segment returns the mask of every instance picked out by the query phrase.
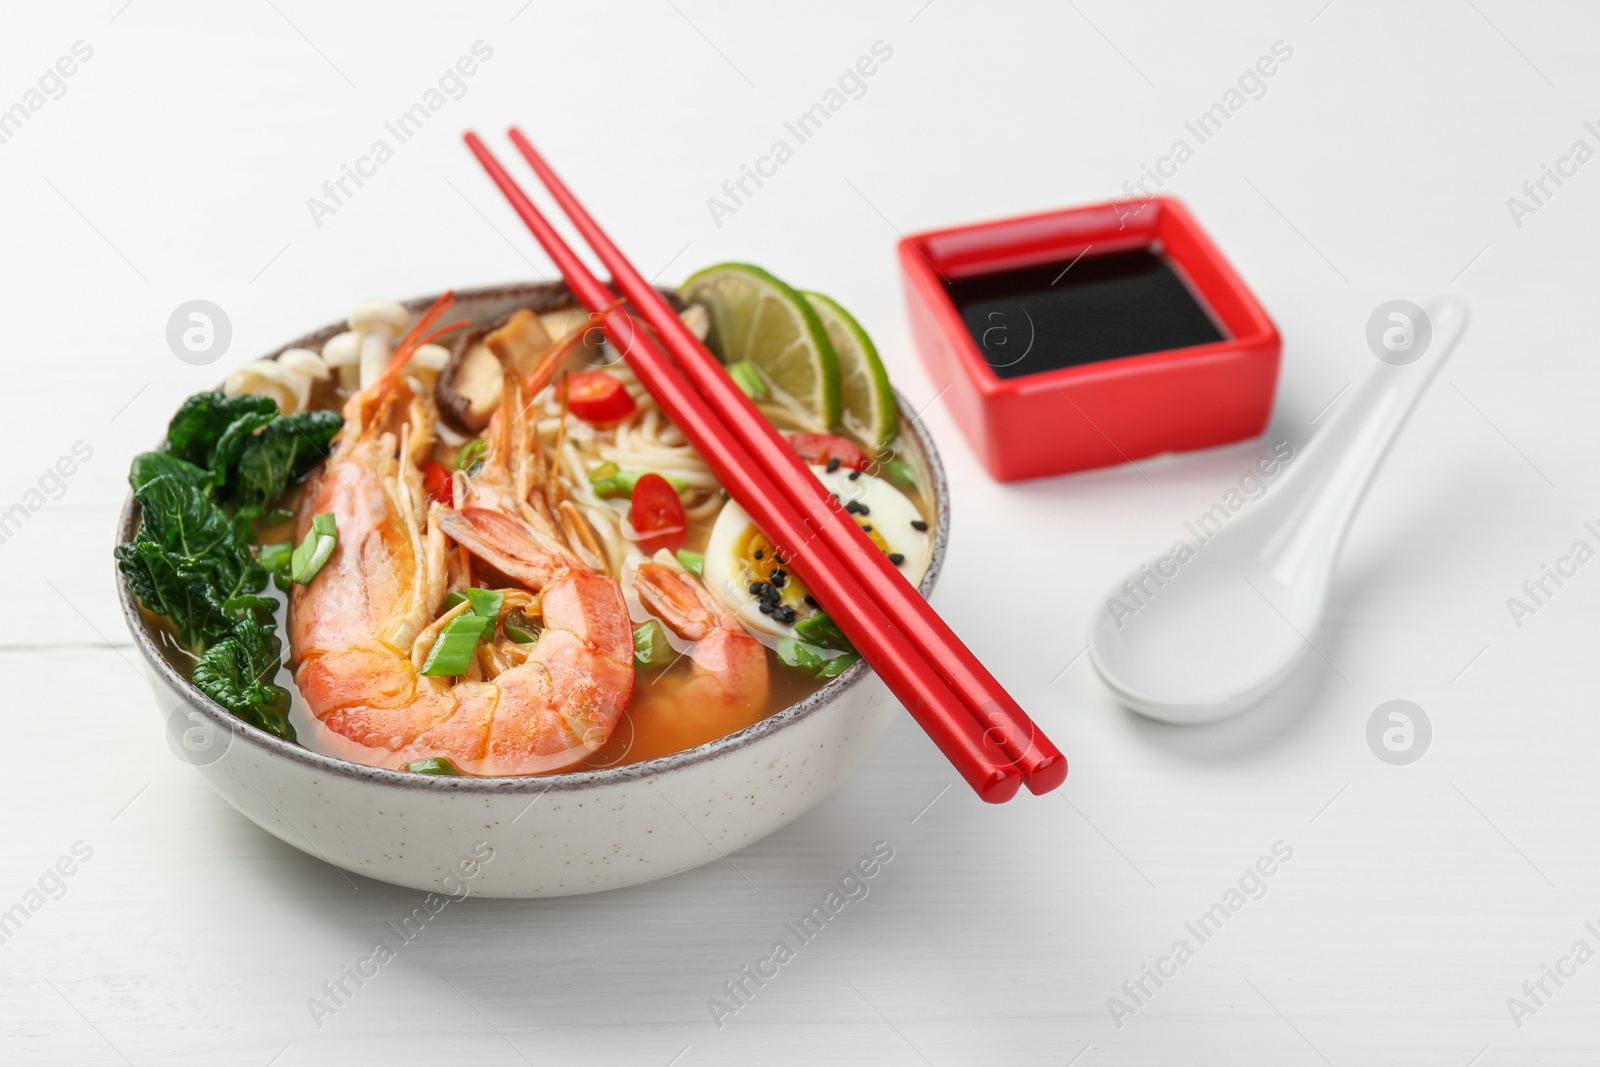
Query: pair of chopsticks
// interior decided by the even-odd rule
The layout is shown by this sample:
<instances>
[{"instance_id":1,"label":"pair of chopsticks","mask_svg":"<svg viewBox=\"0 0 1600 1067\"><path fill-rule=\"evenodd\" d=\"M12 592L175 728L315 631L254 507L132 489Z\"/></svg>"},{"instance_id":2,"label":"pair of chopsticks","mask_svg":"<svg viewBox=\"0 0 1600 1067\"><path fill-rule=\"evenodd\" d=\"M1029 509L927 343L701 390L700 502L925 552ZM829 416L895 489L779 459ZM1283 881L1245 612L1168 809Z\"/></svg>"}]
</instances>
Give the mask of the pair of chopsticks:
<instances>
[{"instance_id":1,"label":"pair of chopsticks","mask_svg":"<svg viewBox=\"0 0 1600 1067\"><path fill-rule=\"evenodd\" d=\"M636 312L656 333L641 331L628 311L616 310L602 318L601 328L644 385L854 645L982 799L996 803L1010 799L1024 782L1037 794L1057 788L1068 770L1063 756L824 487L648 281L636 271L518 129L510 129L510 139L602 262ZM465 143L554 262L579 303L596 314L615 308L617 294L597 279L474 133L468 132Z\"/></svg>"}]
</instances>

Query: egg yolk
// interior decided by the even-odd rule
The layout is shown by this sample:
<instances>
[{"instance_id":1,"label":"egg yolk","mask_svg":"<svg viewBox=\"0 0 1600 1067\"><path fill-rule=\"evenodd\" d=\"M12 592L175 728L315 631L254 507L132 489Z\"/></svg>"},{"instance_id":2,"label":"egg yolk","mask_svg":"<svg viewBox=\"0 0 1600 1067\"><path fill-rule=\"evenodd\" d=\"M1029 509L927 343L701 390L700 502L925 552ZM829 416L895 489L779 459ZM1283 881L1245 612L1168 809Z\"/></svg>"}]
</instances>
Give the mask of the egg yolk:
<instances>
[{"instance_id":1,"label":"egg yolk","mask_svg":"<svg viewBox=\"0 0 1600 1067\"><path fill-rule=\"evenodd\" d=\"M810 610L802 606L808 594L807 589L779 558L775 546L758 530L752 526L734 552L741 580L747 585L758 582L771 582L774 571L781 571L780 603L793 607L801 614L811 614ZM888 555L891 549L867 516L852 516L879 550Z\"/></svg>"},{"instance_id":2,"label":"egg yolk","mask_svg":"<svg viewBox=\"0 0 1600 1067\"><path fill-rule=\"evenodd\" d=\"M781 563L774 545L758 530L752 526L736 549L735 556L741 580L748 584L762 582L777 584L781 594L780 602L793 606L801 606L807 593L806 587ZM783 576L773 583L774 572L781 572Z\"/></svg>"}]
</instances>

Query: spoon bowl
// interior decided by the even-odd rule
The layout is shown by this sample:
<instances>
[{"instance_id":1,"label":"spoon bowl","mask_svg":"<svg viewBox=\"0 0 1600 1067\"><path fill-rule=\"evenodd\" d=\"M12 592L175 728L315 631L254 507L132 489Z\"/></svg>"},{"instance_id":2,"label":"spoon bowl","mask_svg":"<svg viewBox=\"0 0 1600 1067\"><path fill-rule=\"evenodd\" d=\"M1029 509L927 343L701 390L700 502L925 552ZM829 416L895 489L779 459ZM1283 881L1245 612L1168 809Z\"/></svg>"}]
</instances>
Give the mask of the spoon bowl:
<instances>
[{"instance_id":1,"label":"spoon bowl","mask_svg":"<svg viewBox=\"0 0 1600 1067\"><path fill-rule=\"evenodd\" d=\"M1157 585L1159 560L1140 569L1110 595L1133 608L1132 614L1105 609L1097 613L1090 652L1097 671L1124 704L1146 715L1167 722L1190 724L1214 721L1250 707L1278 685L1310 649L1307 638L1322 610L1322 596L1298 596L1275 581L1251 550L1255 547L1245 532L1206 543L1162 585ZM1256 517L1250 514L1235 521L1240 526Z\"/></svg>"},{"instance_id":2,"label":"spoon bowl","mask_svg":"<svg viewBox=\"0 0 1600 1067\"><path fill-rule=\"evenodd\" d=\"M1270 494L1206 540L1142 566L1110 593L1091 627L1090 657L1103 680L1126 706L1161 721L1190 725L1215 721L1254 705L1282 682L1308 652L1334 665L1317 647L1316 638L1339 548L1365 492L1404 421L1465 330L1469 313L1461 302L1441 298L1427 308L1432 341L1412 363L1381 363L1342 405Z\"/></svg>"}]
</instances>

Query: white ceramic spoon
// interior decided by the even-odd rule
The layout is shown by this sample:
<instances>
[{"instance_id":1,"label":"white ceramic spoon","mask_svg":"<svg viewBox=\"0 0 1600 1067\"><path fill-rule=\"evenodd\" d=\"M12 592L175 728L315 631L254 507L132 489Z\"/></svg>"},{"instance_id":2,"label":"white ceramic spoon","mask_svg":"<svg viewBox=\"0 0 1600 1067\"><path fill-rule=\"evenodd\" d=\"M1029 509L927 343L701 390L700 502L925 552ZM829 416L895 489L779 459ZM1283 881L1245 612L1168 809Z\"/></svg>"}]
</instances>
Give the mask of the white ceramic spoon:
<instances>
[{"instance_id":1,"label":"white ceramic spoon","mask_svg":"<svg viewBox=\"0 0 1600 1067\"><path fill-rule=\"evenodd\" d=\"M1433 339L1418 361L1405 365L1380 364L1335 413L1265 497L1242 512L1197 548L1186 562L1151 563L1129 576L1135 596L1119 585L1096 613L1090 641L1091 657L1101 677L1125 705L1165 722L1188 724L1213 722L1251 706L1280 683L1312 645L1325 605L1334 563L1354 513L1396 434L1465 329L1468 309L1458 301L1440 298L1426 307ZM1123 607L1113 610L1110 598L1119 598Z\"/></svg>"}]
</instances>

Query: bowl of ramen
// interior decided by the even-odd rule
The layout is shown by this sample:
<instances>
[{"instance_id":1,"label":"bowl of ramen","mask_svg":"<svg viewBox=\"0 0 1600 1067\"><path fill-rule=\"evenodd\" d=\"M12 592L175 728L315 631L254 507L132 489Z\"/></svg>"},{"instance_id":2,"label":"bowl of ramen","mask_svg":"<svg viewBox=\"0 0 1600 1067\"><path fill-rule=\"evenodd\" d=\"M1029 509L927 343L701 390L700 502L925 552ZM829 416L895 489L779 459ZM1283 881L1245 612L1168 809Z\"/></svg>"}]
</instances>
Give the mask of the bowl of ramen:
<instances>
[{"instance_id":1,"label":"bowl of ramen","mask_svg":"<svg viewBox=\"0 0 1600 1067\"><path fill-rule=\"evenodd\" d=\"M191 396L172 419L162 447L134 459L116 549L124 617L146 664L171 749L246 817L290 845L351 872L422 890L514 897L560 896L640 884L729 855L805 813L855 770L890 727L899 706L638 381L561 283L498 286L400 303L381 299L231 374L222 390ZM667 297L880 548L928 595L944 558L948 489L932 443L891 389L866 335L832 300L795 291L753 267L704 270Z\"/></svg>"}]
</instances>

